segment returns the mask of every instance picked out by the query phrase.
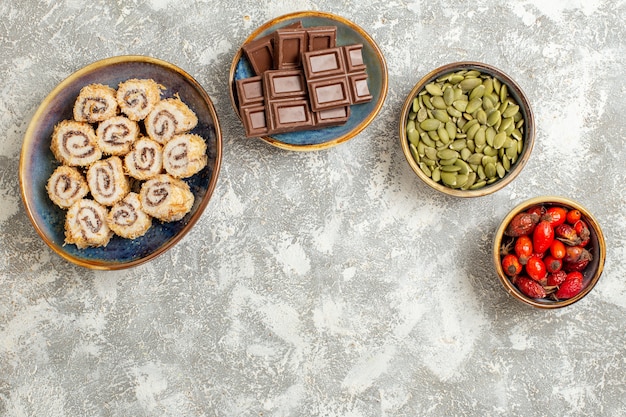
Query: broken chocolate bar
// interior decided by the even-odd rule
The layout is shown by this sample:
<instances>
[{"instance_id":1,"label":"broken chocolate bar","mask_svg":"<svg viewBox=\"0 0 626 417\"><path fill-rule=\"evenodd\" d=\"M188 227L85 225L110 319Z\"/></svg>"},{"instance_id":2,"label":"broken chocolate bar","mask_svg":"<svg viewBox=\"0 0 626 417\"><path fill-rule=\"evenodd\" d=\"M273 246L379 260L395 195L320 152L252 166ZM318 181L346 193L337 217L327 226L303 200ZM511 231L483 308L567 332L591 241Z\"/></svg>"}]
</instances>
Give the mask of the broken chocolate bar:
<instances>
[{"instance_id":1,"label":"broken chocolate bar","mask_svg":"<svg viewBox=\"0 0 626 417\"><path fill-rule=\"evenodd\" d=\"M268 112L267 117L270 123L270 127L271 133L284 133L299 130L311 129L314 125L313 116L309 108L308 101L304 98L292 100L281 100L268 103L267 108Z\"/></svg>"},{"instance_id":2,"label":"broken chocolate bar","mask_svg":"<svg viewBox=\"0 0 626 417\"><path fill-rule=\"evenodd\" d=\"M301 67L301 55L306 51L307 43L307 33L305 29L295 29L290 28L286 29L279 29L274 32L274 69L292 69Z\"/></svg>"},{"instance_id":3,"label":"broken chocolate bar","mask_svg":"<svg viewBox=\"0 0 626 417\"><path fill-rule=\"evenodd\" d=\"M363 44L356 44L352 45L344 46L343 48L347 71L348 73L361 72L366 71L366 66L363 60L362 52Z\"/></svg>"},{"instance_id":4,"label":"broken chocolate bar","mask_svg":"<svg viewBox=\"0 0 626 417\"><path fill-rule=\"evenodd\" d=\"M314 116L314 122L316 126L325 127L335 126L345 124L348 120L350 116L350 106L344 106L346 107L333 108L335 109L322 110L317 112L313 112Z\"/></svg>"},{"instance_id":5,"label":"broken chocolate bar","mask_svg":"<svg viewBox=\"0 0 626 417\"><path fill-rule=\"evenodd\" d=\"M265 72L263 76L265 96L265 100L269 102L270 101L294 98L300 98L306 96L306 85L302 70L271 70Z\"/></svg>"},{"instance_id":6,"label":"broken chocolate bar","mask_svg":"<svg viewBox=\"0 0 626 417\"><path fill-rule=\"evenodd\" d=\"M328 49L336 47L336 36L337 28L333 26L319 26L317 27L311 27L307 28L308 41L307 42L307 51L312 51Z\"/></svg>"},{"instance_id":7,"label":"broken chocolate bar","mask_svg":"<svg viewBox=\"0 0 626 417\"><path fill-rule=\"evenodd\" d=\"M329 48L331 49L320 50L307 52L303 54L303 67L305 74L307 80L312 80L316 78L326 77L336 75L341 75L346 73L346 69L344 63L344 53L342 48Z\"/></svg>"},{"instance_id":8,"label":"broken chocolate bar","mask_svg":"<svg viewBox=\"0 0 626 417\"><path fill-rule=\"evenodd\" d=\"M261 76L252 77L236 80L236 86L239 106L242 107L257 103L262 103L264 99L263 80Z\"/></svg>"},{"instance_id":9,"label":"broken chocolate bar","mask_svg":"<svg viewBox=\"0 0 626 417\"><path fill-rule=\"evenodd\" d=\"M242 49L246 57L250 64L255 75L262 75L265 71L273 68L274 60L274 49L272 41L274 36L268 35L254 40L244 45Z\"/></svg>"},{"instance_id":10,"label":"broken chocolate bar","mask_svg":"<svg viewBox=\"0 0 626 417\"><path fill-rule=\"evenodd\" d=\"M351 99L346 76L341 74L340 76L316 79L308 81L308 87L311 106L312 111L317 111L345 106L351 104Z\"/></svg>"},{"instance_id":11,"label":"broken chocolate bar","mask_svg":"<svg viewBox=\"0 0 626 417\"><path fill-rule=\"evenodd\" d=\"M263 136L269 132L269 128L267 123L266 110L265 106L262 104L251 106L240 108L241 117L247 137Z\"/></svg>"},{"instance_id":12,"label":"broken chocolate bar","mask_svg":"<svg viewBox=\"0 0 626 417\"><path fill-rule=\"evenodd\" d=\"M368 78L366 72L359 72L361 73L350 74L348 77L348 82L350 91L351 103L356 104L364 103L372 100L372 96L369 90L367 79Z\"/></svg>"}]
</instances>

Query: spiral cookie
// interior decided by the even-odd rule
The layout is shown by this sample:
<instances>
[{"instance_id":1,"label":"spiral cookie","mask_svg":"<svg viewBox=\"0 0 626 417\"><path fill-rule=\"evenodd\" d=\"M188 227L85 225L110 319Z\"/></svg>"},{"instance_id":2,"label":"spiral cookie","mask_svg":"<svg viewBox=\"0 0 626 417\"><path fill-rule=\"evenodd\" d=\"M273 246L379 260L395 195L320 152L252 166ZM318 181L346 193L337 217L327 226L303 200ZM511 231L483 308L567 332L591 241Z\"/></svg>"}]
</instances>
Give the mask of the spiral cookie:
<instances>
[{"instance_id":1,"label":"spiral cookie","mask_svg":"<svg viewBox=\"0 0 626 417\"><path fill-rule=\"evenodd\" d=\"M151 79L131 79L119 84L116 97L120 110L131 120L137 121L142 120L151 112L155 104L160 101L161 91L164 87L160 85Z\"/></svg>"},{"instance_id":2,"label":"spiral cookie","mask_svg":"<svg viewBox=\"0 0 626 417\"><path fill-rule=\"evenodd\" d=\"M91 84L82 88L76 100L73 110L74 120L83 122L94 123L102 121L112 117L116 115L118 107L116 97L116 91L108 86L100 84Z\"/></svg>"},{"instance_id":3,"label":"spiral cookie","mask_svg":"<svg viewBox=\"0 0 626 417\"><path fill-rule=\"evenodd\" d=\"M86 196L89 191L86 181L83 176L76 168L64 165L57 167L48 180L46 187L49 197L55 204L62 208L68 208L77 201Z\"/></svg>"},{"instance_id":4,"label":"spiral cookie","mask_svg":"<svg viewBox=\"0 0 626 417\"><path fill-rule=\"evenodd\" d=\"M186 132L194 128L197 124L198 120L196 115L187 105L177 98L171 98L160 101L148 115L144 121L146 130L151 139L163 144L169 141L174 135Z\"/></svg>"},{"instance_id":5,"label":"spiral cookie","mask_svg":"<svg viewBox=\"0 0 626 417\"><path fill-rule=\"evenodd\" d=\"M163 155L161 145L154 141L148 138L141 138L135 142L131 151L125 156L124 160L126 171L130 177L140 180L145 180L153 177L161 173L162 169Z\"/></svg>"},{"instance_id":6,"label":"spiral cookie","mask_svg":"<svg viewBox=\"0 0 626 417\"><path fill-rule=\"evenodd\" d=\"M92 197L99 203L106 206L110 206L121 200L130 190L129 182L124 173L123 164L120 158L115 155L109 158L95 162L87 171L87 181Z\"/></svg>"},{"instance_id":7,"label":"spiral cookie","mask_svg":"<svg viewBox=\"0 0 626 417\"><path fill-rule=\"evenodd\" d=\"M106 222L107 212L105 207L94 201L89 199L81 199L74 203L69 209L66 216L65 227L65 244L75 244L80 250L91 246L95 247L102 246L106 246L110 240L112 233Z\"/></svg>"},{"instance_id":8,"label":"spiral cookie","mask_svg":"<svg viewBox=\"0 0 626 417\"><path fill-rule=\"evenodd\" d=\"M194 201L194 196L191 192L188 184L167 174L161 174L156 177L147 181L142 185L140 193L140 200L144 211L148 214L156 218L165 222L176 221L181 219L190 211Z\"/></svg>"},{"instance_id":9,"label":"spiral cookie","mask_svg":"<svg viewBox=\"0 0 626 417\"><path fill-rule=\"evenodd\" d=\"M124 155L129 152L132 145L139 135L139 127L137 123L123 116L116 116L100 123L96 130L96 134L98 141L98 145L103 153L113 155Z\"/></svg>"},{"instance_id":10,"label":"spiral cookie","mask_svg":"<svg viewBox=\"0 0 626 417\"><path fill-rule=\"evenodd\" d=\"M74 166L87 166L100 159L102 154L97 144L97 138L93 127L87 123L73 121L71 120L65 120L58 123L54 129L51 142L51 150L57 160L67 165Z\"/></svg>"},{"instance_id":11,"label":"spiral cookie","mask_svg":"<svg viewBox=\"0 0 626 417\"><path fill-rule=\"evenodd\" d=\"M110 229L116 234L124 238L133 239L144 235L151 226L152 222L151 217L146 214L142 209L138 194L131 192L121 201L115 204L108 213L107 220Z\"/></svg>"},{"instance_id":12,"label":"spiral cookie","mask_svg":"<svg viewBox=\"0 0 626 417\"><path fill-rule=\"evenodd\" d=\"M175 136L163 147L163 166L167 173L177 178L186 178L192 176L204 168L207 163L206 144L202 137L194 134L184 134Z\"/></svg>"}]
</instances>

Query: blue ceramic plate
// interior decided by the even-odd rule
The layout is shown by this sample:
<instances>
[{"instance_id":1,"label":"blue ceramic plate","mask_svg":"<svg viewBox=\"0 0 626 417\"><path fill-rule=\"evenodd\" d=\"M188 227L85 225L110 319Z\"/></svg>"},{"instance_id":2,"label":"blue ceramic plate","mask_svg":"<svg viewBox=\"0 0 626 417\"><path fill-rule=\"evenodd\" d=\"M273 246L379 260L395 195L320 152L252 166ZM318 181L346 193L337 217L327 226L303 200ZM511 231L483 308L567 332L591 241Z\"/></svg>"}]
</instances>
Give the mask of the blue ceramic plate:
<instances>
[{"instance_id":1,"label":"blue ceramic plate","mask_svg":"<svg viewBox=\"0 0 626 417\"><path fill-rule=\"evenodd\" d=\"M274 19L266 23L251 34L245 41L244 45L255 39L262 37L284 26L300 21L304 27L321 26L337 26L337 46L356 44L363 44L363 59L367 67L368 85L373 98L370 102L351 106L351 117L346 124L317 130L310 130L267 136L260 138L278 147L290 150L316 150L330 147L346 141L354 137L369 125L381 109L387 93L388 83L387 66L382 53L372 38L360 27L346 19L329 13L307 11L285 15ZM231 100L235 112L239 115L235 84L235 80L255 76L240 47L232 63L229 77Z\"/></svg>"},{"instance_id":2,"label":"blue ceramic plate","mask_svg":"<svg viewBox=\"0 0 626 417\"><path fill-rule=\"evenodd\" d=\"M170 63L144 56L118 56L98 61L79 70L60 83L43 101L32 118L25 135L20 159L19 176L22 199L31 222L44 241L60 256L78 265L94 269L121 269L135 266L154 258L176 244L194 225L207 205L216 184L221 162L222 140L218 119L210 98L200 85L190 75ZM180 221L168 223L155 222L144 236L131 240L114 236L106 247L79 249L74 245L64 245L64 231L65 211L51 202L45 189L48 178L59 164L49 149L53 128L59 121L72 118L72 109L80 89L87 84L100 83L116 88L119 83L132 78L143 78L152 79L165 87L162 97L166 98L177 94L198 116L198 124L192 132L202 136L207 142L208 165L200 172L186 180L195 196L194 204L190 212Z\"/></svg>"}]
</instances>

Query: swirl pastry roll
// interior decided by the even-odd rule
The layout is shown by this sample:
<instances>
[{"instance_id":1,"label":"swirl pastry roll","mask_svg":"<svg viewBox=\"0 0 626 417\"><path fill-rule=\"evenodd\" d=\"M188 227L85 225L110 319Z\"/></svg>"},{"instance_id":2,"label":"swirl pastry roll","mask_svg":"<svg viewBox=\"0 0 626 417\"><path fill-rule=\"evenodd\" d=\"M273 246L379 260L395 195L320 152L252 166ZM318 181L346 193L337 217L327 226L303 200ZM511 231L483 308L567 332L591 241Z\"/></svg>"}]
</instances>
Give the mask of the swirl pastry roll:
<instances>
[{"instance_id":1,"label":"swirl pastry roll","mask_svg":"<svg viewBox=\"0 0 626 417\"><path fill-rule=\"evenodd\" d=\"M84 177L76 168L64 165L57 167L48 180L46 187L49 197L55 204L62 208L67 209L77 201L83 198L88 194L89 190L87 183Z\"/></svg>"},{"instance_id":2,"label":"swirl pastry roll","mask_svg":"<svg viewBox=\"0 0 626 417\"><path fill-rule=\"evenodd\" d=\"M180 220L190 211L194 201L194 196L190 190L188 184L167 174L162 174L143 183L140 192L140 200L144 211L148 214L162 221L167 222Z\"/></svg>"},{"instance_id":3,"label":"swirl pastry roll","mask_svg":"<svg viewBox=\"0 0 626 417\"><path fill-rule=\"evenodd\" d=\"M107 219L108 225L114 233L124 238L133 239L144 235L151 226L152 222L151 217L142 210L138 194L130 191L123 200L115 204L108 213Z\"/></svg>"},{"instance_id":4,"label":"swirl pastry roll","mask_svg":"<svg viewBox=\"0 0 626 417\"><path fill-rule=\"evenodd\" d=\"M137 121L143 120L152 110L156 103L160 101L161 91L164 87L160 85L151 79L130 79L119 84L116 97L120 109L130 120Z\"/></svg>"},{"instance_id":5,"label":"swirl pastry roll","mask_svg":"<svg viewBox=\"0 0 626 417\"><path fill-rule=\"evenodd\" d=\"M156 142L148 138L143 137L136 141L131 151L125 156L124 160L126 171L130 177L140 180L147 180L161 173L162 169L163 156L162 151L162 146Z\"/></svg>"},{"instance_id":6,"label":"swirl pastry roll","mask_svg":"<svg viewBox=\"0 0 626 417\"><path fill-rule=\"evenodd\" d=\"M144 121L146 130L149 137L159 143L164 144L170 140L174 135L186 132L194 128L197 124L198 120L196 115L187 105L177 98L171 98L169 99L161 100L148 115Z\"/></svg>"},{"instance_id":7,"label":"swirl pastry roll","mask_svg":"<svg viewBox=\"0 0 626 417\"><path fill-rule=\"evenodd\" d=\"M106 206L110 206L116 203L126 196L130 190L130 186L127 178L125 175L122 161L118 156L114 156L96 162L87 170L87 181L92 197L99 203Z\"/></svg>"},{"instance_id":8,"label":"swirl pastry roll","mask_svg":"<svg viewBox=\"0 0 626 417\"><path fill-rule=\"evenodd\" d=\"M75 102L73 110L74 120L91 123L103 121L116 115L118 108L116 96L116 91L112 88L108 86L100 84L89 84L82 88Z\"/></svg>"},{"instance_id":9,"label":"swirl pastry roll","mask_svg":"<svg viewBox=\"0 0 626 417\"><path fill-rule=\"evenodd\" d=\"M65 244L74 244L80 249L91 247L106 246L110 240L113 233L108 226L107 221L107 209L95 201L88 199L81 199L74 203L67 211L65 225Z\"/></svg>"},{"instance_id":10,"label":"swirl pastry roll","mask_svg":"<svg viewBox=\"0 0 626 417\"><path fill-rule=\"evenodd\" d=\"M98 141L98 145L103 153L113 155L126 155L130 150L132 145L139 135L139 125L135 122L123 116L115 116L100 123L96 130L96 134Z\"/></svg>"},{"instance_id":11,"label":"swirl pastry roll","mask_svg":"<svg viewBox=\"0 0 626 417\"><path fill-rule=\"evenodd\" d=\"M88 166L101 158L102 152L98 146L96 134L92 126L87 123L68 120L63 120L56 125L53 132L51 143L51 150L57 160L67 165L74 166Z\"/></svg>"},{"instance_id":12,"label":"swirl pastry roll","mask_svg":"<svg viewBox=\"0 0 626 417\"><path fill-rule=\"evenodd\" d=\"M163 166L167 173L177 178L186 178L195 174L204 168L207 164L206 145L205 141L201 136L194 134L177 135L163 146Z\"/></svg>"}]
</instances>

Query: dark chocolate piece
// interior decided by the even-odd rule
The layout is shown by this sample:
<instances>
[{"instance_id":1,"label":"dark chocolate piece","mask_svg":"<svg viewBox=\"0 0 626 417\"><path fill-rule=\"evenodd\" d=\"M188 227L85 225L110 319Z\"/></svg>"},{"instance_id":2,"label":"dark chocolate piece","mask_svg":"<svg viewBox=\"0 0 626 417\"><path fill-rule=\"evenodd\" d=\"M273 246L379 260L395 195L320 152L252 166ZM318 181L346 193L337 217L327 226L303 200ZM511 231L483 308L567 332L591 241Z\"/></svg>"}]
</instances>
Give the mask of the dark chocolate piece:
<instances>
[{"instance_id":1,"label":"dark chocolate piece","mask_svg":"<svg viewBox=\"0 0 626 417\"><path fill-rule=\"evenodd\" d=\"M358 104L370 101L373 98L370 92L367 81L367 75L364 71L360 73L356 73L348 75L348 81L350 89L350 95L352 104Z\"/></svg>"},{"instance_id":2,"label":"dark chocolate piece","mask_svg":"<svg viewBox=\"0 0 626 417\"><path fill-rule=\"evenodd\" d=\"M292 69L301 67L301 59L302 53L306 51L306 47L307 33L305 29L284 29L277 29L274 33L274 69Z\"/></svg>"},{"instance_id":3,"label":"dark chocolate piece","mask_svg":"<svg viewBox=\"0 0 626 417\"><path fill-rule=\"evenodd\" d=\"M257 103L262 103L264 100L263 80L261 76L252 77L236 80L237 93L240 107L242 107Z\"/></svg>"},{"instance_id":4,"label":"dark chocolate piece","mask_svg":"<svg viewBox=\"0 0 626 417\"><path fill-rule=\"evenodd\" d=\"M361 72L366 70L366 66L364 63L362 52L363 44L357 44L353 45L344 46L343 48L346 65L347 73Z\"/></svg>"},{"instance_id":5,"label":"dark chocolate piece","mask_svg":"<svg viewBox=\"0 0 626 417\"><path fill-rule=\"evenodd\" d=\"M273 69L274 61L274 54L273 35L271 34L254 40L242 46L242 49L252 68L256 76L257 75L261 75L267 70Z\"/></svg>"},{"instance_id":6,"label":"dark chocolate piece","mask_svg":"<svg viewBox=\"0 0 626 417\"><path fill-rule=\"evenodd\" d=\"M265 135L270 131L267 122L266 107L262 104L261 104L240 108L241 117L247 137L252 137Z\"/></svg>"},{"instance_id":7,"label":"dark chocolate piece","mask_svg":"<svg viewBox=\"0 0 626 417\"><path fill-rule=\"evenodd\" d=\"M271 133L283 133L301 130L311 129L314 125L313 116L309 108L308 100L303 99L285 100L281 100L268 103L267 107Z\"/></svg>"},{"instance_id":8,"label":"dark chocolate piece","mask_svg":"<svg viewBox=\"0 0 626 417\"><path fill-rule=\"evenodd\" d=\"M350 105L342 107L314 112L314 121L316 126L324 127L335 126L345 124L348 120L350 116Z\"/></svg>"},{"instance_id":9,"label":"dark chocolate piece","mask_svg":"<svg viewBox=\"0 0 626 417\"><path fill-rule=\"evenodd\" d=\"M266 101L270 101L294 98L301 98L306 96L307 91L304 76L302 70L271 70L265 72L263 76L264 83L265 97Z\"/></svg>"},{"instance_id":10,"label":"dark chocolate piece","mask_svg":"<svg viewBox=\"0 0 626 417\"><path fill-rule=\"evenodd\" d=\"M303 67L305 74L307 80L337 75L341 75L346 73L346 69L344 63L344 53L341 48L332 48L330 49L314 51L303 53Z\"/></svg>"},{"instance_id":11,"label":"dark chocolate piece","mask_svg":"<svg viewBox=\"0 0 626 417\"><path fill-rule=\"evenodd\" d=\"M307 51L312 51L328 49L336 47L336 36L337 28L334 26L319 26L315 27L311 27L307 28L308 41L307 42Z\"/></svg>"},{"instance_id":12,"label":"dark chocolate piece","mask_svg":"<svg viewBox=\"0 0 626 417\"><path fill-rule=\"evenodd\" d=\"M347 79L345 75L318 79L308 81L309 96L312 110L317 111L345 106L351 104L351 99Z\"/></svg>"}]
</instances>

